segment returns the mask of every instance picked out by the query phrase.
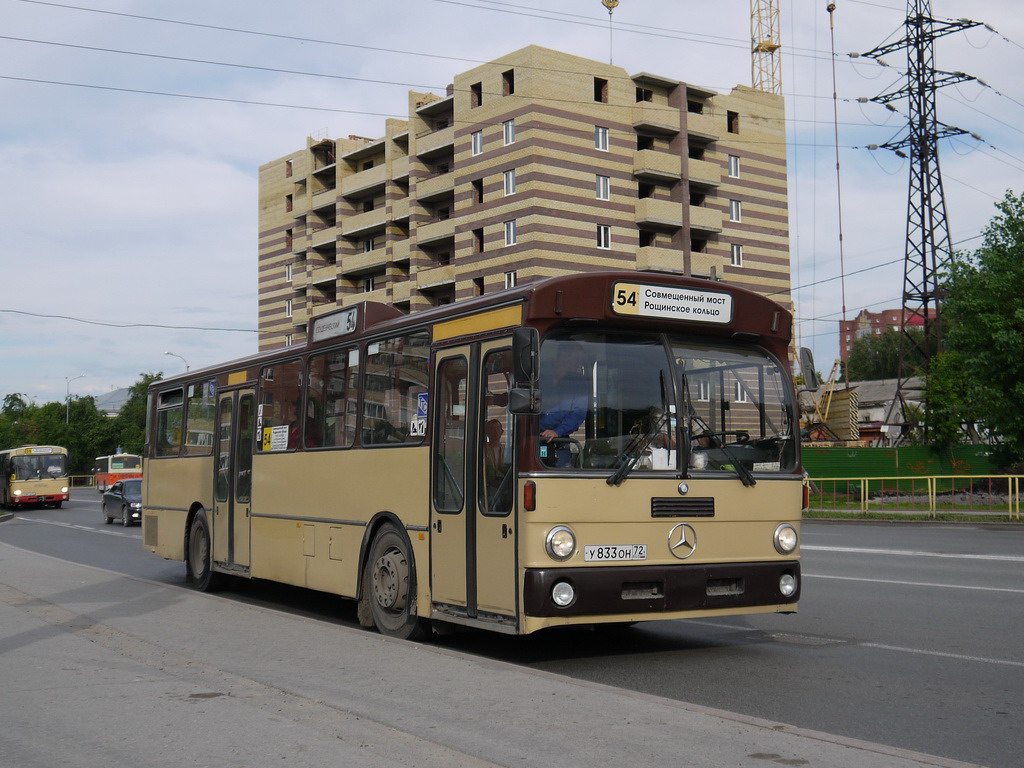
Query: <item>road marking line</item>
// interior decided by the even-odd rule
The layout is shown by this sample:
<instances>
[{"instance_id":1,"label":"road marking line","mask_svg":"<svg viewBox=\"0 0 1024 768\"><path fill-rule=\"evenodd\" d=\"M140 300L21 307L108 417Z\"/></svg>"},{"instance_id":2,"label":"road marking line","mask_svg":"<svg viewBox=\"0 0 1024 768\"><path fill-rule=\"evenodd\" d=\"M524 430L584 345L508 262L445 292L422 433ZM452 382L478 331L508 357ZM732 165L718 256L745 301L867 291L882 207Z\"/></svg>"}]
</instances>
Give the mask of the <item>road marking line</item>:
<instances>
[{"instance_id":1,"label":"road marking line","mask_svg":"<svg viewBox=\"0 0 1024 768\"><path fill-rule=\"evenodd\" d=\"M810 551L822 551L867 554L878 554L955 559L982 560L1010 562L1024 562L1024 556L973 554L962 554L940 553L921 551L861 548L826 546L803 546L801 550Z\"/></svg>"},{"instance_id":2,"label":"road marking line","mask_svg":"<svg viewBox=\"0 0 1024 768\"><path fill-rule=\"evenodd\" d=\"M996 659L951 653L910 648L873 643L857 643L856 645L863 647L915 654L962 660L1024 668L1024 662Z\"/></svg>"},{"instance_id":3,"label":"road marking line","mask_svg":"<svg viewBox=\"0 0 1024 768\"><path fill-rule=\"evenodd\" d=\"M840 580L866 582L898 585L932 587L948 589L958 589L1020 594L1024 594L1024 589L1003 588L935 583L894 580L815 574L804 572L802 576L814 578Z\"/></svg>"},{"instance_id":4,"label":"road marking line","mask_svg":"<svg viewBox=\"0 0 1024 768\"><path fill-rule=\"evenodd\" d=\"M31 523L44 524L80 530L100 534L131 538L141 538L141 534L132 534L124 532L94 528L77 524L66 523L57 521L43 520L14 515L15 519Z\"/></svg>"}]
</instances>

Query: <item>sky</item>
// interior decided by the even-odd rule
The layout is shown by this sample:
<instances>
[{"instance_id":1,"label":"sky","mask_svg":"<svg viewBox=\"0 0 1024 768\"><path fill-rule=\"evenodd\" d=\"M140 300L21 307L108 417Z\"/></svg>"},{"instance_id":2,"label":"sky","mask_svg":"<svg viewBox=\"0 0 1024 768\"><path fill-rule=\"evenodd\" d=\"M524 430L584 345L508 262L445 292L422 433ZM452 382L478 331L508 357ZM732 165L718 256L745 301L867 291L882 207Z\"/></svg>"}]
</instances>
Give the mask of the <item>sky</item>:
<instances>
[{"instance_id":1,"label":"sky","mask_svg":"<svg viewBox=\"0 0 1024 768\"><path fill-rule=\"evenodd\" d=\"M386 116L403 117L408 89L442 91L457 73L532 43L615 64L632 73L646 71L722 91L751 83L749 0L622 0L611 20L599 0L375 0L295 0L286 4L245 0L0 0L0 266L0 396L16 392L39 404L129 386L144 372L174 374L256 352L257 167L305 146L306 136L381 136ZM847 317L900 305L907 204L908 162L885 150L866 149L899 136L906 114L856 100L898 88L906 54L886 56L890 68L849 56L901 38L906 7L900 0L836 0L833 62L825 0L780 0L783 92L786 99L792 272L798 333L826 376L837 353L844 294ZM942 141L940 151L951 237L960 249L973 250L1006 190L1024 191L1024 32L1017 0L932 0L932 16L988 23L936 42L936 67L981 78L939 91L938 120L976 134ZM840 178L836 181L836 106Z\"/></svg>"}]
</instances>

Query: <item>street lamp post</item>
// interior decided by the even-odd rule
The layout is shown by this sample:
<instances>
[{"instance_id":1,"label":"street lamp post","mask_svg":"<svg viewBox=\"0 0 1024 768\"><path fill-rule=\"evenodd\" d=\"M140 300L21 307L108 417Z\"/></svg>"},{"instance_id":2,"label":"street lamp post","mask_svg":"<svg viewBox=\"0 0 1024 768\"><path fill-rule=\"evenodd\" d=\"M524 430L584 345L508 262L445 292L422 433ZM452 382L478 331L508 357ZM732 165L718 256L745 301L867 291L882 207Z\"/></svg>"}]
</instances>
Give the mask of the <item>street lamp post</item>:
<instances>
[{"instance_id":1,"label":"street lamp post","mask_svg":"<svg viewBox=\"0 0 1024 768\"><path fill-rule=\"evenodd\" d=\"M189 364L185 358L173 352L165 351L163 354L173 356L181 360L185 364L186 372L190 371L189 370Z\"/></svg>"},{"instance_id":2,"label":"street lamp post","mask_svg":"<svg viewBox=\"0 0 1024 768\"><path fill-rule=\"evenodd\" d=\"M73 377L65 377L66 385L66 424L69 424L70 418L70 382L86 376L86 374L81 374Z\"/></svg>"}]
</instances>

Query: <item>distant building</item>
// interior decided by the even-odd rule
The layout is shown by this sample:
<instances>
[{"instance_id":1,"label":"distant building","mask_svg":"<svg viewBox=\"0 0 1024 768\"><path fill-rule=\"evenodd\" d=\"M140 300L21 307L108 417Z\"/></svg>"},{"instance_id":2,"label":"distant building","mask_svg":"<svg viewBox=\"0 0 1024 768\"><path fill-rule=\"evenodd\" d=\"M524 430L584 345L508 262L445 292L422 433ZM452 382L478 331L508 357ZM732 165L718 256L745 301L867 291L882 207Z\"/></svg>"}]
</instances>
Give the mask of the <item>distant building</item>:
<instances>
[{"instance_id":1,"label":"distant building","mask_svg":"<svg viewBox=\"0 0 1024 768\"><path fill-rule=\"evenodd\" d=\"M740 85L727 94L649 73L630 74L618 67L532 45L455 76L445 95L409 92L406 119L386 119L383 137L309 138L304 148L261 166L259 178L259 347L264 350L304 340L310 318L362 300L380 301L413 312L553 275L607 269L650 270L721 279L767 293L782 304L789 304L790 270L783 98Z\"/></svg>"},{"instance_id":2,"label":"distant building","mask_svg":"<svg viewBox=\"0 0 1024 768\"><path fill-rule=\"evenodd\" d=\"M901 425L906 421L897 394L898 378L870 381L850 382L849 387L856 391L858 407L858 422L861 440L868 441L870 445L883 446L890 445L901 436ZM903 396L908 405L920 407L922 399L924 380L918 377L911 377L907 381Z\"/></svg>"},{"instance_id":3,"label":"distant building","mask_svg":"<svg viewBox=\"0 0 1024 768\"><path fill-rule=\"evenodd\" d=\"M899 331L901 327L902 309L887 309L877 312L870 312L864 309L852 320L840 321L840 356L843 361L847 360L853 344L856 339L871 335L880 335L887 329ZM923 317L918 314L913 314L908 318L907 327L923 327ZM934 318L934 310L930 310L930 316Z\"/></svg>"},{"instance_id":4,"label":"distant building","mask_svg":"<svg viewBox=\"0 0 1024 768\"><path fill-rule=\"evenodd\" d=\"M93 398L97 410L110 418L116 417L129 398L131 391L127 388L119 388Z\"/></svg>"}]
</instances>

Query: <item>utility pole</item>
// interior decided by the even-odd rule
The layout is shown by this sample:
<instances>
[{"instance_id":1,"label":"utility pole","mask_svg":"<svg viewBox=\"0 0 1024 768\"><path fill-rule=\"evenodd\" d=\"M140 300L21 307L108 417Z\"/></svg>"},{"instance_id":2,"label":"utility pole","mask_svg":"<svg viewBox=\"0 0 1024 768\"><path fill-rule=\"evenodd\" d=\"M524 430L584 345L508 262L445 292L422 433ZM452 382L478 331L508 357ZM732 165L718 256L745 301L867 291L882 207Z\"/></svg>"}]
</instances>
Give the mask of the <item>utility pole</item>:
<instances>
[{"instance_id":1,"label":"utility pole","mask_svg":"<svg viewBox=\"0 0 1024 768\"><path fill-rule=\"evenodd\" d=\"M907 135L879 145L905 158L909 149L910 164L901 326L901 336L897 399L902 410L901 427L909 426L907 399L909 374L907 362L908 350L917 349L924 361L927 375L931 356L942 349L941 290L939 283L942 272L953 260L938 153L938 140L968 132L939 122L936 113L936 90L941 87L975 79L961 72L952 73L934 69L934 43L937 38L981 24L967 19L945 21L932 18L929 0L908 0L907 16L904 23L905 34L902 39L876 48L861 55L881 61L882 56L903 49L907 51L907 70L902 87L869 100L895 111L892 102L907 99ZM923 327L923 337L919 340L910 333L911 324ZM926 416L924 426L926 435L928 426ZM891 422L891 408L886 420Z\"/></svg>"}]
</instances>

